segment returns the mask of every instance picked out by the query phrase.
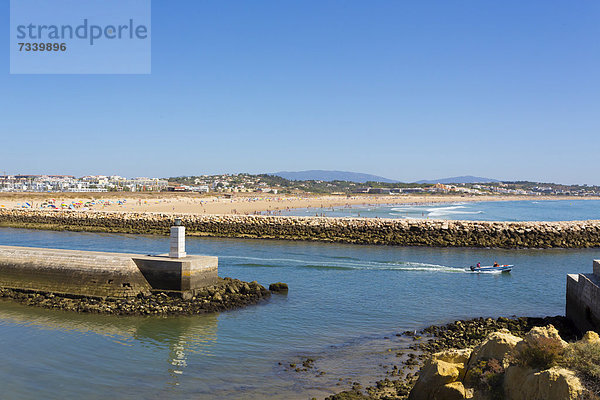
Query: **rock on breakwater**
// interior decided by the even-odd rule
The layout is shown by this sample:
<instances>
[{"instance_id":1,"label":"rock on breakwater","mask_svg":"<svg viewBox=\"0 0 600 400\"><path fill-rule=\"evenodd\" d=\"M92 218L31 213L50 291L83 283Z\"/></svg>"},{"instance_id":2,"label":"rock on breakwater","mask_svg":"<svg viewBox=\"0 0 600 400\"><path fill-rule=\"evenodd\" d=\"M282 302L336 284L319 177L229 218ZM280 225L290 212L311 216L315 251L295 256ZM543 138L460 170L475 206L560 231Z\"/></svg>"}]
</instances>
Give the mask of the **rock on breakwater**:
<instances>
[{"instance_id":1,"label":"rock on breakwater","mask_svg":"<svg viewBox=\"0 0 600 400\"><path fill-rule=\"evenodd\" d=\"M162 214L151 213L52 211L30 210L0 210L0 226L43 229L101 232L159 234L167 234L174 218L178 216L186 227L188 235L202 236L304 240L345 243L415 246L520 248L550 248L554 247L573 248L600 247L600 220L548 222L507 222L385 219L273 216Z\"/></svg>"},{"instance_id":2,"label":"rock on breakwater","mask_svg":"<svg viewBox=\"0 0 600 400\"><path fill-rule=\"evenodd\" d=\"M46 292L19 290L4 288L0 288L0 298L9 299L27 305L53 309L79 312L124 315L185 315L200 314L224 311L255 304L264 299L270 297L270 292L257 282L246 282L229 278L219 279L220 283L202 289L192 299L186 299L166 292L156 291L150 294L143 294L130 298L118 298L62 295Z\"/></svg>"}]
</instances>

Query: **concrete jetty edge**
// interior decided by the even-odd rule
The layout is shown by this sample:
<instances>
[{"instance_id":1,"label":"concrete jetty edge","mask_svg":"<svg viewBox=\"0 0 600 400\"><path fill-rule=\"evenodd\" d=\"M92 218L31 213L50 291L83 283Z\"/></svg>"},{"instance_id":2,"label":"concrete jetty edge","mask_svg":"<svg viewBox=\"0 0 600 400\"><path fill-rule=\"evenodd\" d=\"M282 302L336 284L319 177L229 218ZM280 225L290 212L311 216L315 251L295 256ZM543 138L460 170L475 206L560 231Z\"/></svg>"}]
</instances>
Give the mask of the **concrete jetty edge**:
<instances>
[{"instance_id":1,"label":"concrete jetty edge","mask_svg":"<svg viewBox=\"0 0 600 400\"><path fill-rule=\"evenodd\" d=\"M191 255L176 259L163 255L154 256L133 254L10 246L0 246L0 299L8 299L29 305L80 312L101 313L124 315L188 315L224 311L253 304L270 296L270 291L256 282L246 282L235 279L218 277L218 257Z\"/></svg>"},{"instance_id":2,"label":"concrete jetty edge","mask_svg":"<svg viewBox=\"0 0 600 400\"><path fill-rule=\"evenodd\" d=\"M0 246L0 287L6 288L25 289L76 295L123 297L133 297L139 294L148 294L155 290L178 292L182 297L189 298L193 297L196 291L210 285L214 285L218 280L218 257L192 255L181 259L173 259L163 255L154 256L120 253L11 246Z\"/></svg>"}]
</instances>

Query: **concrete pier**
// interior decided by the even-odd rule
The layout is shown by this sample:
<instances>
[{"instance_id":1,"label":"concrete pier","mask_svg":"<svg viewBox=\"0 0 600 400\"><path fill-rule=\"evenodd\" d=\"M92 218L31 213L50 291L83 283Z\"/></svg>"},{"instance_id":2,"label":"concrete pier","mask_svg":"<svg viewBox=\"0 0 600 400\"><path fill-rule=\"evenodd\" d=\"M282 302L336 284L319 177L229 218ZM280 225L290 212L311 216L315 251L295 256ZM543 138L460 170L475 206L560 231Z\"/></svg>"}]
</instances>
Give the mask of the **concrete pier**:
<instances>
[{"instance_id":1,"label":"concrete pier","mask_svg":"<svg viewBox=\"0 0 600 400\"><path fill-rule=\"evenodd\" d=\"M148 294L155 290L178 292L185 298L193 296L196 290L216 283L218 279L218 257L190 256L174 259L167 256L147 256L135 254L82 251L8 246L0 246L0 287L73 295L107 297L126 297L135 296L141 293Z\"/></svg>"},{"instance_id":2,"label":"concrete pier","mask_svg":"<svg viewBox=\"0 0 600 400\"><path fill-rule=\"evenodd\" d=\"M592 330L600 332L600 260L593 260L593 273L581 274L567 274L566 308L566 316L574 322L578 329L582 332Z\"/></svg>"},{"instance_id":3,"label":"concrete pier","mask_svg":"<svg viewBox=\"0 0 600 400\"><path fill-rule=\"evenodd\" d=\"M0 246L0 288L29 290L72 295L107 297L127 297L136 296L141 293L148 294L155 290L160 291L175 292L185 299L193 297L198 289L217 284L218 280L218 258L207 256L187 256L185 249L185 227L181 225L181 219L177 219L171 229L170 251L168 255L146 255L68 250L7 246Z\"/></svg>"}]
</instances>

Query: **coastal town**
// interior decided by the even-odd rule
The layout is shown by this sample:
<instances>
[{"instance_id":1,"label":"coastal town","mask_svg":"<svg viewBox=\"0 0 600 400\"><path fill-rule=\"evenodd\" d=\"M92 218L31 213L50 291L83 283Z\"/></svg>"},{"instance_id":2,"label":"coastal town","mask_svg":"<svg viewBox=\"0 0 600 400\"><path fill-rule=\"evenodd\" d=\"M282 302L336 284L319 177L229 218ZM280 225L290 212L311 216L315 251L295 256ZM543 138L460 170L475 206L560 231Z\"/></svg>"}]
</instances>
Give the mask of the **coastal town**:
<instances>
[{"instance_id":1,"label":"coastal town","mask_svg":"<svg viewBox=\"0 0 600 400\"><path fill-rule=\"evenodd\" d=\"M211 193L250 193L295 194L311 193L320 194L360 194L383 195L422 194L441 194L482 196L495 195L540 196L579 196L583 197L600 195L600 187L596 186L529 182L498 182L476 183L396 183L307 180L298 181L286 179L275 175L238 173L164 178L152 177L136 177L128 178L120 176L90 175L79 177L68 175L0 175L0 192L36 192L91 193L114 192L182 192Z\"/></svg>"},{"instance_id":2,"label":"coastal town","mask_svg":"<svg viewBox=\"0 0 600 400\"><path fill-rule=\"evenodd\" d=\"M168 186L168 181L157 178L126 178L119 176L85 176L78 178L71 175L0 175L0 192L75 192L79 193L92 192L127 191L159 191L166 190Z\"/></svg>"}]
</instances>

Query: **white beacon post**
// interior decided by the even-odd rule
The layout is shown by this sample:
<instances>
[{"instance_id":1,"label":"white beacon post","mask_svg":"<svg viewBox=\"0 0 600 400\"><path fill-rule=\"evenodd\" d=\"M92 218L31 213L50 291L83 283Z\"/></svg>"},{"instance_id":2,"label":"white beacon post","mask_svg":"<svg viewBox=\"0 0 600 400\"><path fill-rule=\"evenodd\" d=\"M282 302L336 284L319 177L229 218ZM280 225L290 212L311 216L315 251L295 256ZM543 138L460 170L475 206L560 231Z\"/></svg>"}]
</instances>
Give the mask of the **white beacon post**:
<instances>
[{"instance_id":1,"label":"white beacon post","mask_svg":"<svg viewBox=\"0 0 600 400\"><path fill-rule=\"evenodd\" d=\"M185 244L185 227L181 225L181 218L176 218L174 225L170 229L170 247L169 258L182 258L186 257Z\"/></svg>"}]
</instances>

